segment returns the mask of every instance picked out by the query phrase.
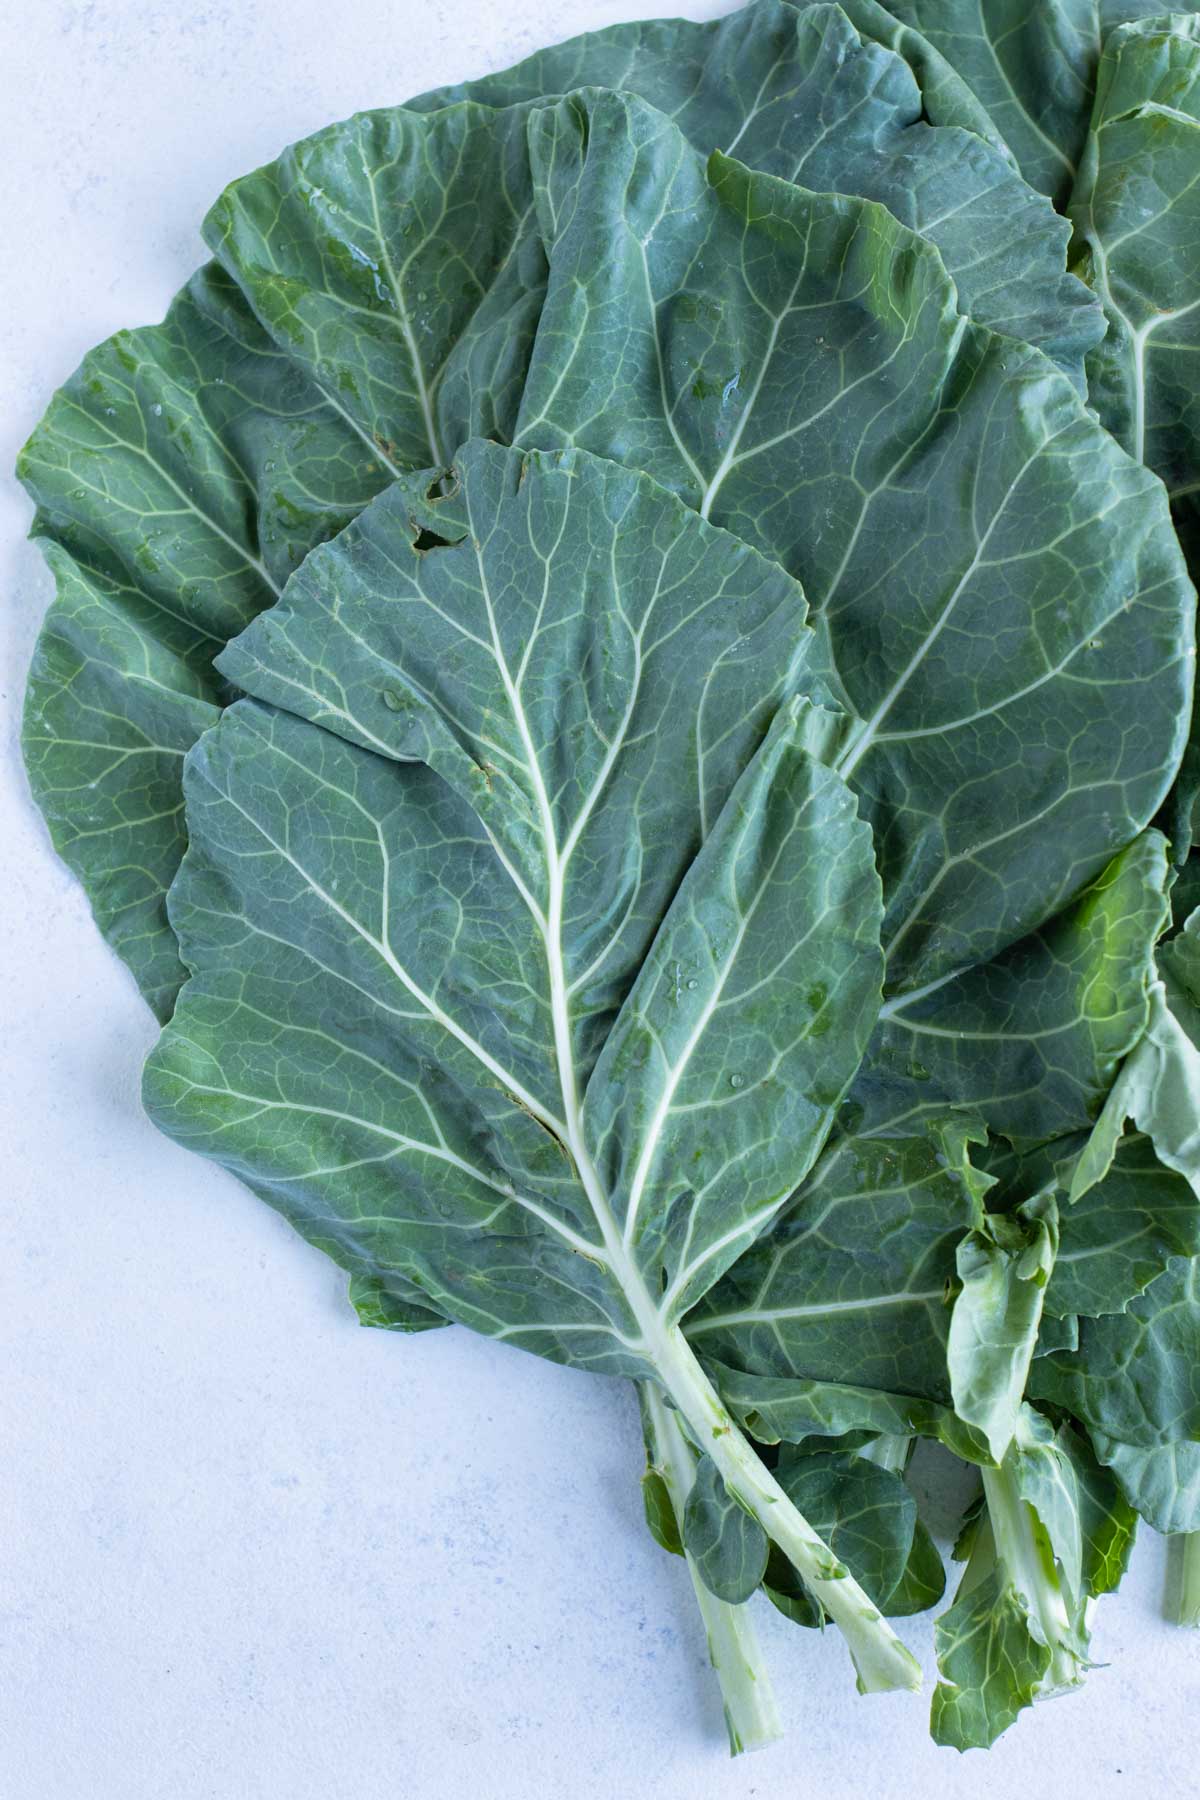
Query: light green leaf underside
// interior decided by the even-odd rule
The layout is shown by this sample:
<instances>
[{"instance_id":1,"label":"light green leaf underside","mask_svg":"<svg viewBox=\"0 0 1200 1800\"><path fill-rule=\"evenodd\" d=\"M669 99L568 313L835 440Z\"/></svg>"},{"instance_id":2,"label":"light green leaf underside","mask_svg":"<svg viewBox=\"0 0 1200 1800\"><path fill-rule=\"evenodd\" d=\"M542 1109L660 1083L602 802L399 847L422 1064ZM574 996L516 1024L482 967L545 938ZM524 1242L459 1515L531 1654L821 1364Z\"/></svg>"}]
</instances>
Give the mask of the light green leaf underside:
<instances>
[{"instance_id":1,"label":"light green leaf underside","mask_svg":"<svg viewBox=\"0 0 1200 1800\"><path fill-rule=\"evenodd\" d=\"M936 1620L935 1637L938 1667L943 1677L933 1692L930 1729L935 1742L961 1750L990 1745L1031 1701L1050 1664L1050 1650L1032 1635L1023 1603L997 1566L976 1585L959 1591L953 1604Z\"/></svg>"},{"instance_id":2,"label":"light green leaf underside","mask_svg":"<svg viewBox=\"0 0 1200 1800\"><path fill-rule=\"evenodd\" d=\"M997 1464L1005 1458L1016 1431L1021 1403L1041 1319L1044 1296L1058 1245L1057 1209L1051 1196L1038 1196L1012 1214L978 1217L974 1228L957 1247L956 1266L961 1288L951 1315L947 1354L954 1409L959 1418L982 1433Z\"/></svg>"},{"instance_id":3,"label":"light green leaf underside","mask_svg":"<svg viewBox=\"0 0 1200 1800\"><path fill-rule=\"evenodd\" d=\"M811 1162L864 1045L878 995L878 888L867 834L842 783L809 753L820 735L808 704L785 707L763 743L763 686L695 694L693 660L713 666L714 620L748 654L749 603L731 628L725 582L755 594L778 648L782 606L802 638L802 603L786 577L637 477L579 454L541 459L478 444L457 461L473 538L425 553L397 530L391 603L406 614L398 640L378 644L405 706L376 691L380 748L371 753L298 718L242 701L196 749L189 770L190 851L173 895L173 917L194 976L147 1072L147 1104L163 1127L254 1180L298 1225L415 1284L439 1311L553 1357L621 1373L642 1372L643 1325L629 1287L634 1270L667 1323L732 1261ZM346 572L333 545L288 594L292 620L325 601L313 630L335 625ZM569 861L577 851L589 869L590 907L572 908ZM387 495L358 530L386 547ZM575 751L567 766L554 761L573 706ZM599 946L589 937L598 916L621 928ZM353 614L368 645L379 616ZM578 680L589 647L595 682ZM660 925L641 884L659 893Z\"/></svg>"}]
</instances>

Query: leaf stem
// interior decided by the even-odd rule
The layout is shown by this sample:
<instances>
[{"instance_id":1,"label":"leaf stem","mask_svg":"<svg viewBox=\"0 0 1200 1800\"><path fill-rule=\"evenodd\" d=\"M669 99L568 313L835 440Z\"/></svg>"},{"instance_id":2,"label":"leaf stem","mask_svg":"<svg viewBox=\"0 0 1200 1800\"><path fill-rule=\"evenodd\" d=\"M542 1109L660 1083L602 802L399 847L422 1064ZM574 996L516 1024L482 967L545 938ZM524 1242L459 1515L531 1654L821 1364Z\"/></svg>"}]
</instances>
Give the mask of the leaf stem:
<instances>
[{"instance_id":1,"label":"leaf stem","mask_svg":"<svg viewBox=\"0 0 1200 1800\"><path fill-rule=\"evenodd\" d=\"M1200 1531L1176 1535L1172 1547L1178 1557L1175 1590L1175 1621L1183 1626L1200 1627Z\"/></svg>"},{"instance_id":2,"label":"leaf stem","mask_svg":"<svg viewBox=\"0 0 1200 1800\"><path fill-rule=\"evenodd\" d=\"M997 1556L1011 1584L1024 1599L1034 1632L1051 1652L1050 1666L1038 1687L1038 1695L1050 1695L1078 1685L1081 1677L1078 1638L1049 1543L1031 1506L1023 1498L1014 1475L1004 1466L996 1469L982 1468L986 1504Z\"/></svg>"},{"instance_id":3,"label":"leaf stem","mask_svg":"<svg viewBox=\"0 0 1200 1800\"><path fill-rule=\"evenodd\" d=\"M841 1630L854 1663L861 1693L921 1687L921 1667L852 1575L839 1563L738 1429L678 1328L664 1328L652 1348L660 1378L681 1414L695 1443L713 1460L730 1494L748 1509L791 1562L821 1607Z\"/></svg>"},{"instance_id":4,"label":"leaf stem","mask_svg":"<svg viewBox=\"0 0 1200 1800\"><path fill-rule=\"evenodd\" d=\"M721 1689L731 1755L766 1746L784 1735L771 1682L747 1609L719 1600L705 1585L691 1555L683 1551L706 1631L709 1656ZM641 1383L648 1448L666 1486L682 1537L683 1510L695 1479L696 1457L675 1416L653 1383Z\"/></svg>"}]
</instances>

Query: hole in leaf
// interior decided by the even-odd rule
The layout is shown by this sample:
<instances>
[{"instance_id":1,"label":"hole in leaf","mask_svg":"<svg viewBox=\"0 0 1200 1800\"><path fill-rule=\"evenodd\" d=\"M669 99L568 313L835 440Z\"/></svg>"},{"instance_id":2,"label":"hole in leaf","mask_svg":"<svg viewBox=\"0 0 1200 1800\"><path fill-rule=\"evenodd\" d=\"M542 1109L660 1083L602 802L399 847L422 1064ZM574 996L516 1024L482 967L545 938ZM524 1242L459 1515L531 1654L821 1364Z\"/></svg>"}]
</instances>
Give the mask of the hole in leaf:
<instances>
[{"instance_id":1,"label":"hole in leaf","mask_svg":"<svg viewBox=\"0 0 1200 1800\"><path fill-rule=\"evenodd\" d=\"M438 548L454 547L464 541L464 537L448 538L422 526L416 533L413 540L414 549L420 554Z\"/></svg>"}]
</instances>

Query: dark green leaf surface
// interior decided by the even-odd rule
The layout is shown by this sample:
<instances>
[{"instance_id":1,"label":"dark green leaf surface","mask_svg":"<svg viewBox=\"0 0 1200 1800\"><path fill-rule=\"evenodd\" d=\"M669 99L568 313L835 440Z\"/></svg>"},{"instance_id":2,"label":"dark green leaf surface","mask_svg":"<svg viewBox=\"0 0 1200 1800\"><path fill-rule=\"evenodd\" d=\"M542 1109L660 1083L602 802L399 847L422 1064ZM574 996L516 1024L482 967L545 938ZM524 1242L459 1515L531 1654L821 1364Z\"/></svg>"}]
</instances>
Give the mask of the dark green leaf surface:
<instances>
[{"instance_id":1,"label":"dark green leaf surface","mask_svg":"<svg viewBox=\"0 0 1200 1800\"><path fill-rule=\"evenodd\" d=\"M825 1541L885 1613L893 1613L892 1597L904 1578L912 1556L918 1525L915 1502L901 1475L854 1454L789 1450L780 1456L777 1471L780 1482ZM778 1606L799 1624L819 1625L823 1616L795 1577L776 1557L768 1569L765 1585ZM915 1578L929 1575L924 1543L920 1550ZM924 1604L938 1598L939 1587Z\"/></svg>"},{"instance_id":2,"label":"dark green leaf surface","mask_svg":"<svg viewBox=\"0 0 1200 1800\"><path fill-rule=\"evenodd\" d=\"M193 278L160 326L118 335L94 351L58 396L23 452L19 473L39 506L33 528L56 578L57 594L39 640L26 701L24 748L33 788L58 850L84 884L100 926L161 1018L168 1015L183 973L163 900L184 848L181 761L193 742L214 721L227 692L211 668L214 654L279 593L285 579L312 546L340 528L388 478L377 451L352 430L324 394L277 354L225 275L209 268Z\"/></svg>"},{"instance_id":3,"label":"dark green leaf surface","mask_svg":"<svg viewBox=\"0 0 1200 1800\"><path fill-rule=\"evenodd\" d=\"M987 959L1041 922L1138 830L1161 800L1181 751L1191 678L1192 595L1159 489L1147 472L1123 457L1043 358L964 322L939 257L876 206L809 194L716 156L710 174L662 114L615 96L546 109L532 125L539 214L552 241L550 285L517 428L523 442L576 443L647 469L700 511L776 557L802 579L857 727L840 761L874 827L885 885L890 986L904 989Z\"/></svg>"},{"instance_id":4,"label":"dark green leaf surface","mask_svg":"<svg viewBox=\"0 0 1200 1800\"><path fill-rule=\"evenodd\" d=\"M1020 5L1017 0L891 0L890 10L930 42L970 88L1014 154L1026 179L1035 187L1065 203L1084 147L1101 36L1114 23L1155 12L1155 0L1067 0L1051 5Z\"/></svg>"},{"instance_id":5,"label":"dark green leaf surface","mask_svg":"<svg viewBox=\"0 0 1200 1800\"><path fill-rule=\"evenodd\" d=\"M776 0L761 0L725 18L704 23L677 20L632 22L538 53L514 69L422 97L421 108L467 99L502 107L585 88L614 88L639 97L669 116L699 153L722 149L750 167L813 189L876 200L936 246L957 286L963 311L986 325L1045 350L1079 382L1082 356L1102 327L1079 282L1065 273L1067 231L1063 220L1009 167L1005 155L956 122L930 125L923 116L922 89L907 61L874 39L897 29L881 10L855 9L853 25L839 6L816 6L800 10Z\"/></svg>"},{"instance_id":6,"label":"dark green leaf surface","mask_svg":"<svg viewBox=\"0 0 1200 1800\"><path fill-rule=\"evenodd\" d=\"M1064 1407L1103 1434L1146 1447L1200 1436L1200 1307L1196 1292L1198 1263L1180 1257L1122 1313L1081 1320L1079 1352L1038 1359L1031 1384L1034 1395Z\"/></svg>"},{"instance_id":7,"label":"dark green leaf surface","mask_svg":"<svg viewBox=\"0 0 1200 1800\"><path fill-rule=\"evenodd\" d=\"M1060 1246L1046 1298L1046 1309L1053 1314L1093 1316L1122 1311L1163 1272L1171 1258L1200 1256L1200 1204L1189 1182L1159 1162L1147 1137L1130 1133L1119 1143L1113 1164L1103 1179L1060 1213Z\"/></svg>"},{"instance_id":8,"label":"dark green leaf surface","mask_svg":"<svg viewBox=\"0 0 1200 1800\"><path fill-rule=\"evenodd\" d=\"M745 1603L758 1587L766 1570L769 1544L764 1528L732 1498L710 1457L700 1457L695 1483L687 1500L683 1517L683 1541L706 1586L715 1596L731 1604Z\"/></svg>"}]
</instances>

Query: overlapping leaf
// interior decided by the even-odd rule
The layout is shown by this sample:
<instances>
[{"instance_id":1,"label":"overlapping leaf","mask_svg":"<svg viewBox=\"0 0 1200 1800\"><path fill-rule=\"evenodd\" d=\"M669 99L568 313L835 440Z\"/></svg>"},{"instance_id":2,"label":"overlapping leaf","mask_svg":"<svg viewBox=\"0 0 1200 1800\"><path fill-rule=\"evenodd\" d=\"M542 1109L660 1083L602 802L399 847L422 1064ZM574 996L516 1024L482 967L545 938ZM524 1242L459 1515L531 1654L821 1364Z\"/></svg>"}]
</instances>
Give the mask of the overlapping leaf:
<instances>
[{"instance_id":1,"label":"overlapping leaf","mask_svg":"<svg viewBox=\"0 0 1200 1800\"><path fill-rule=\"evenodd\" d=\"M708 516L775 556L802 579L857 729L840 761L874 827L888 904L889 982L902 989L984 960L1042 922L1152 815L1179 760L1192 685L1192 595L1157 483L1116 449L1045 359L962 321L940 259L878 207L815 196L716 156L709 172L661 114L614 96L547 109L532 125L540 218L552 241L550 285L517 427L520 442L575 443L646 469Z\"/></svg>"}]
</instances>

